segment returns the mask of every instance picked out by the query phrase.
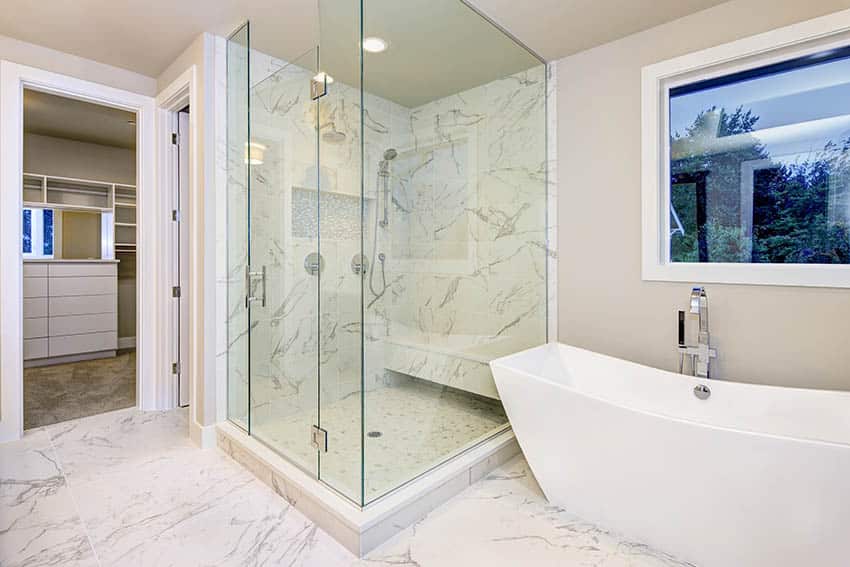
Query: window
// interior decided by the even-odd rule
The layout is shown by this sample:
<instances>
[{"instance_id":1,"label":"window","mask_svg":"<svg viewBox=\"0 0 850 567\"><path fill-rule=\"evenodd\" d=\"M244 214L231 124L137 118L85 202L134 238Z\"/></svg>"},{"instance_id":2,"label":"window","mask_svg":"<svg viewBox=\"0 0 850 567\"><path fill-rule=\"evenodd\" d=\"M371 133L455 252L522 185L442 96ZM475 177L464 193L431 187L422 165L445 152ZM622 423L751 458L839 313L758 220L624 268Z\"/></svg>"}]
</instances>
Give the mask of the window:
<instances>
[{"instance_id":1,"label":"window","mask_svg":"<svg viewBox=\"0 0 850 567\"><path fill-rule=\"evenodd\" d=\"M670 251L671 262L742 262L780 264L850 264L850 77L850 48L843 48L672 88L669 93Z\"/></svg>"},{"instance_id":2,"label":"window","mask_svg":"<svg viewBox=\"0 0 850 567\"><path fill-rule=\"evenodd\" d=\"M644 279L676 281L838 286L850 288L850 36L813 40L805 27L792 26L645 68L643 97L644 142L644 208L643 253ZM830 24L828 17L812 21L822 28ZM768 46L783 43L782 52L771 52ZM786 39L796 33L798 46Z\"/></svg>"},{"instance_id":3,"label":"window","mask_svg":"<svg viewBox=\"0 0 850 567\"><path fill-rule=\"evenodd\" d=\"M23 208L22 235L22 250L24 258L52 258L54 254L53 250L54 246L54 213L53 209Z\"/></svg>"}]
</instances>

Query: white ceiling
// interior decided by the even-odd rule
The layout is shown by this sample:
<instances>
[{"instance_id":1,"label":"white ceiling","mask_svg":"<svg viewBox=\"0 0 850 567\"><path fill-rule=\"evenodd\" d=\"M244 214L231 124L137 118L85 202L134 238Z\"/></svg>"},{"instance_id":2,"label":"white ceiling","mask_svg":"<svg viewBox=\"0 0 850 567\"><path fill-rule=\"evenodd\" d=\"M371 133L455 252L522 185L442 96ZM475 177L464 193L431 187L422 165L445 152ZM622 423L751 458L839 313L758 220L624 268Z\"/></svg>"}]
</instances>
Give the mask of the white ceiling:
<instances>
[{"instance_id":1,"label":"white ceiling","mask_svg":"<svg viewBox=\"0 0 850 567\"><path fill-rule=\"evenodd\" d=\"M131 122L136 118L133 113L118 109L26 89L24 93L24 132L34 134L131 149L135 149L136 131L135 127Z\"/></svg>"},{"instance_id":2,"label":"white ceiling","mask_svg":"<svg viewBox=\"0 0 850 567\"><path fill-rule=\"evenodd\" d=\"M57 2L21 2L17 0L0 0L0 34L8 36L156 77L204 30L226 35L247 17L258 24L251 44L259 48L265 45L279 57L290 59L304 52L316 41L316 0L147 0L143 2L107 0L80 0ZM546 59L556 59L718 4L725 0L470 0L481 10ZM338 3L355 4L356 0L322 0L323 7ZM403 10L406 0L396 0L397 8Z\"/></svg>"},{"instance_id":3,"label":"white ceiling","mask_svg":"<svg viewBox=\"0 0 850 567\"><path fill-rule=\"evenodd\" d=\"M553 60L585 50L723 3L728 0L470 0L474 5L547 60Z\"/></svg>"},{"instance_id":4,"label":"white ceiling","mask_svg":"<svg viewBox=\"0 0 850 567\"><path fill-rule=\"evenodd\" d=\"M363 35L381 37L389 42L389 47L385 52L377 54L366 53L363 59L363 85L365 91L391 100L408 108L415 108L431 101L464 91L542 64L539 60L458 0L368 0L363 17ZM349 85L360 84L359 17L350 11L359 4L351 0L321 0L321 70ZM252 31L261 27L252 23Z\"/></svg>"}]
</instances>

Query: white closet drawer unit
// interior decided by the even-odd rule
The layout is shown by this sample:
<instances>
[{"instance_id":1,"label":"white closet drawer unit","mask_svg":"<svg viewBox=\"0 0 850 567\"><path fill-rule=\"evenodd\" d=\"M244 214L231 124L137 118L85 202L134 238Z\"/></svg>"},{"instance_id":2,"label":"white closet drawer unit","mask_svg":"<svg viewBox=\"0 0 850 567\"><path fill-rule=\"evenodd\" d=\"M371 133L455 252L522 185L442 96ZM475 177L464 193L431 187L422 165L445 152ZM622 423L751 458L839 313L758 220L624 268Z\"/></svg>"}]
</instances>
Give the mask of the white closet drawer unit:
<instances>
[{"instance_id":1,"label":"white closet drawer unit","mask_svg":"<svg viewBox=\"0 0 850 567\"><path fill-rule=\"evenodd\" d=\"M49 300L49 316L88 315L86 314L115 313L117 308L117 295L94 295L90 296L52 297Z\"/></svg>"},{"instance_id":2,"label":"white closet drawer unit","mask_svg":"<svg viewBox=\"0 0 850 567\"><path fill-rule=\"evenodd\" d=\"M23 262L23 277L48 277L48 268L47 264L41 263L33 263Z\"/></svg>"},{"instance_id":3,"label":"white closet drawer unit","mask_svg":"<svg viewBox=\"0 0 850 567\"><path fill-rule=\"evenodd\" d=\"M68 355L117 349L117 332L113 332L97 333L74 335L58 337L50 337L48 351L50 357Z\"/></svg>"},{"instance_id":4,"label":"white closet drawer unit","mask_svg":"<svg viewBox=\"0 0 850 567\"><path fill-rule=\"evenodd\" d=\"M94 277L50 277L50 297L75 296L98 295L115 295L117 292L117 280L115 276L98 276Z\"/></svg>"},{"instance_id":5,"label":"white closet drawer unit","mask_svg":"<svg viewBox=\"0 0 850 567\"><path fill-rule=\"evenodd\" d=\"M38 339L29 339L23 341L23 358L27 360L31 359L44 358L48 356L48 338L40 338Z\"/></svg>"},{"instance_id":6,"label":"white closet drawer unit","mask_svg":"<svg viewBox=\"0 0 850 567\"><path fill-rule=\"evenodd\" d=\"M23 338L26 339L42 338L48 336L48 320L45 316L41 318L27 318L23 319Z\"/></svg>"},{"instance_id":7,"label":"white closet drawer unit","mask_svg":"<svg viewBox=\"0 0 850 567\"><path fill-rule=\"evenodd\" d=\"M94 263L58 263L49 265L49 275L51 278L58 277L83 277L100 276L117 277L117 268L115 264L109 263L102 263L98 264Z\"/></svg>"},{"instance_id":8,"label":"white closet drawer unit","mask_svg":"<svg viewBox=\"0 0 850 567\"><path fill-rule=\"evenodd\" d=\"M48 297L43 297L39 298L23 299L23 313L25 318L30 318L47 317L48 313Z\"/></svg>"},{"instance_id":9,"label":"white closet drawer unit","mask_svg":"<svg viewBox=\"0 0 850 567\"><path fill-rule=\"evenodd\" d=\"M44 277L25 277L23 280L23 297L25 298L48 297L48 278Z\"/></svg>"},{"instance_id":10,"label":"white closet drawer unit","mask_svg":"<svg viewBox=\"0 0 850 567\"><path fill-rule=\"evenodd\" d=\"M116 331L117 331L117 317L115 313L106 313L104 314L78 315L59 317L55 317L51 316L49 320L49 337Z\"/></svg>"}]
</instances>

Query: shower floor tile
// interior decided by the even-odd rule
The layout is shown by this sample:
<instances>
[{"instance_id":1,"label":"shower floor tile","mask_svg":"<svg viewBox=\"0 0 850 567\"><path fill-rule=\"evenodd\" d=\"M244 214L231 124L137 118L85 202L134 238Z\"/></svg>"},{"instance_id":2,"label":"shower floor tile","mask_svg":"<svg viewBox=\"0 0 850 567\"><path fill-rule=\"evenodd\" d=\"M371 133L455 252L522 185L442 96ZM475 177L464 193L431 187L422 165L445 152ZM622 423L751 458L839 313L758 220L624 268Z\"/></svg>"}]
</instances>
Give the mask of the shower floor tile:
<instances>
[{"instance_id":1,"label":"shower floor tile","mask_svg":"<svg viewBox=\"0 0 850 567\"><path fill-rule=\"evenodd\" d=\"M365 396L364 460L366 502L373 500L500 430L508 420L499 402L414 380L408 382L367 392ZM309 471L315 472L318 465L320 478L355 501L359 501L361 470L361 395L354 394L339 401L321 406L321 416L315 411L253 424L252 434ZM320 454L318 464L315 450L310 443L311 426L320 422L321 427L328 431L328 452Z\"/></svg>"}]
</instances>

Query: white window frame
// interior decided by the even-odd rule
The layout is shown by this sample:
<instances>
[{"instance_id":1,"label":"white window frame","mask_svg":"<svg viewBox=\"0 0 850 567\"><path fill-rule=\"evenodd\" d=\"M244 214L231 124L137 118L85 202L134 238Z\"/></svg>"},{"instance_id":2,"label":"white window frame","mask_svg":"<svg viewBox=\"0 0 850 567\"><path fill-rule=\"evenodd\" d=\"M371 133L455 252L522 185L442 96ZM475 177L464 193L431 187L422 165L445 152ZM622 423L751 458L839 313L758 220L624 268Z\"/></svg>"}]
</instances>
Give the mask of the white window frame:
<instances>
[{"instance_id":1,"label":"white window frame","mask_svg":"<svg viewBox=\"0 0 850 567\"><path fill-rule=\"evenodd\" d=\"M669 206L670 178L668 121L669 117L669 91L678 86L771 64L850 44L850 9L835 13L647 66L642 71L642 280L655 281L850 288L850 265L711 263L674 263L669 261L669 239L670 221Z\"/></svg>"}]
</instances>

